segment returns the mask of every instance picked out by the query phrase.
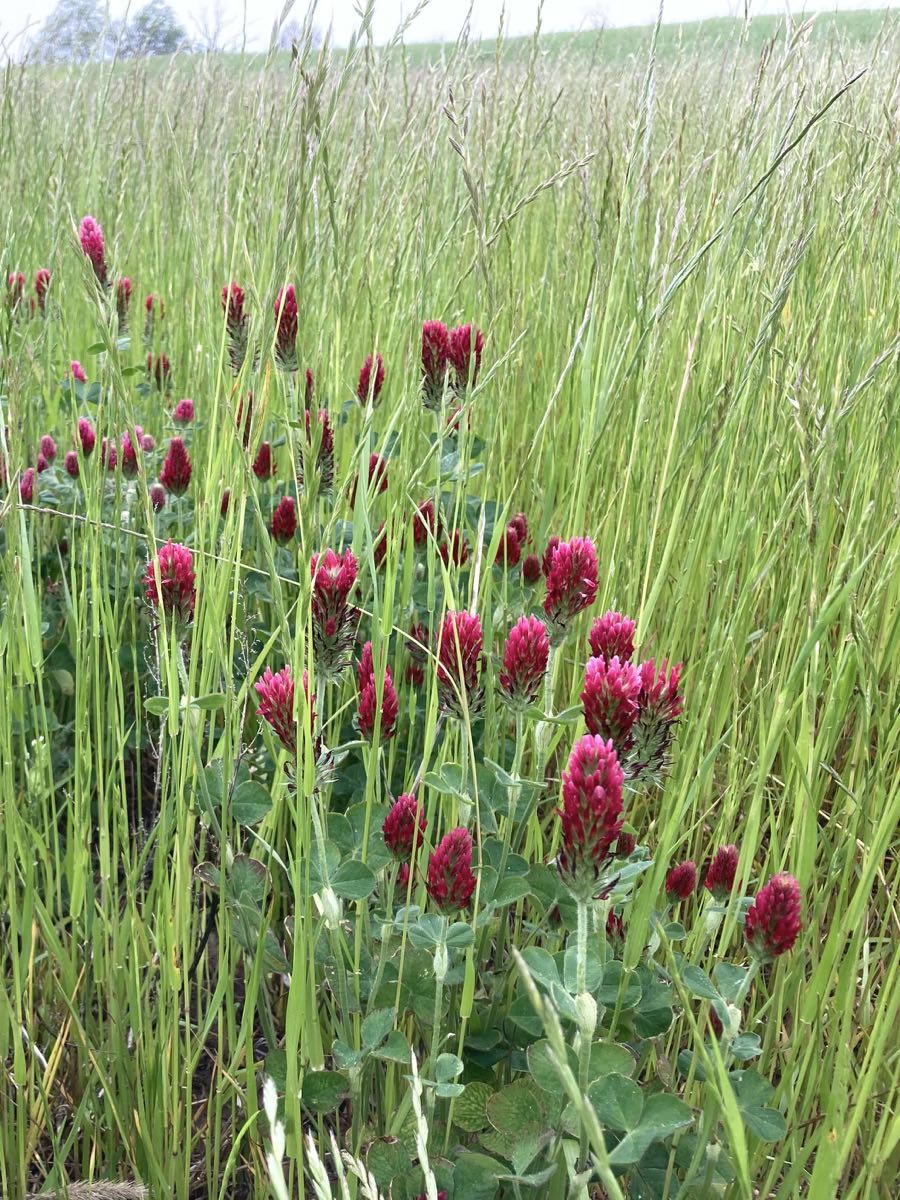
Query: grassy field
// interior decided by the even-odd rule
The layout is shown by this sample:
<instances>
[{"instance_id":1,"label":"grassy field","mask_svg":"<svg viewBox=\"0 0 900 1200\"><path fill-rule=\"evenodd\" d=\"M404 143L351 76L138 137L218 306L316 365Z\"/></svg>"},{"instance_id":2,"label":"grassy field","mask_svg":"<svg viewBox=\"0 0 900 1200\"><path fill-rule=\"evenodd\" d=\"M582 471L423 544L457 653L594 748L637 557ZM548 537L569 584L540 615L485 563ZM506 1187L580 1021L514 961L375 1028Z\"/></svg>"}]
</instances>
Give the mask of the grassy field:
<instances>
[{"instance_id":1,"label":"grassy field","mask_svg":"<svg viewBox=\"0 0 900 1200\"><path fill-rule=\"evenodd\" d=\"M871 12L777 33L775 24L614 32L504 46L381 52L365 40L336 58L301 49L298 64L212 58L51 74L8 68L0 120L6 272L52 271L43 318L7 293L0 374L0 1192L11 1200L79 1180L140 1180L155 1200L270 1196L499 1197L796 1197L889 1200L900 1169L900 866L900 390L898 138L900 35L896 15ZM620 883L625 942L614 952L599 901L584 952L580 912L558 882L560 780L584 724L580 707L591 619L609 608L632 615L642 656L683 662L684 706L664 782L627 791L624 816L638 843ZM544 587L494 563L509 520L522 510L538 557L551 536L592 538L599 561L598 598L555 649L537 706L514 718L501 702L497 659L515 619L543 609ZM794 950L750 975L737 897L717 922L702 891L673 911L663 888L669 866L689 858L702 867L723 843L739 846L742 895L784 870L800 881L804 925ZM356 669L329 674L310 583L310 555L351 546L359 562L360 642L371 639L384 724L387 665L399 695L395 737L360 736ZM420 868L403 890L380 833L388 803L414 791L427 816L426 848L456 825L472 830L478 892L442 927ZM421 325L475 322L486 335L479 377L460 384L457 429L422 406ZM484 713L473 689L459 718L443 712L433 640L448 609L477 611L484 630ZM144 574L167 538L191 547L197 588L193 619L180 625L147 602ZM297 682L297 761L257 714L256 680L288 663ZM104 227L110 274L134 280L128 337L78 243L79 220L91 212ZM286 282L297 287L299 374L278 369L272 301ZM412 544L413 514L429 498L470 547L465 565L442 560L440 536ZM182 435L194 466L188 490L154 509L150 494L173 436ZM219 296L231 278L245 289L250 352L235 375ZM138 440L136 425L155 440L128 471L103 469L100 438ZM320 421L304 418L304 368L334 432L334 488L323 475ZM672 1121L631 1161L621 1147L658 1101ZM378 405L356 399L358 368L376 350L387 370ZM709 1038L709 1006L728 1022L725 1001L742 1010L742 1044ZM295 497L299 526L284 546L269 531L276 502ZM98 431L95 452L62 466L80 416ZM169 388L145 373L147 351L171 360ZM592 991L598 1022L586 1036L574 1001ZM277 458L272 479L252 470L263 441ZM43 435L59 450L27 486ZM163 297L166 311L145 332L143 298ZM276 1127L262 1110L267 1075L278 1091ZM387 489L365 474L372 453L386 458ZM421 623L421 681L405 635ZM176 425L174 402L193 397L194 421ZM329 1137L352 1157L340 1184ZM524 962L545 996L533 1009Z\"/></svg>"}]
</instances>

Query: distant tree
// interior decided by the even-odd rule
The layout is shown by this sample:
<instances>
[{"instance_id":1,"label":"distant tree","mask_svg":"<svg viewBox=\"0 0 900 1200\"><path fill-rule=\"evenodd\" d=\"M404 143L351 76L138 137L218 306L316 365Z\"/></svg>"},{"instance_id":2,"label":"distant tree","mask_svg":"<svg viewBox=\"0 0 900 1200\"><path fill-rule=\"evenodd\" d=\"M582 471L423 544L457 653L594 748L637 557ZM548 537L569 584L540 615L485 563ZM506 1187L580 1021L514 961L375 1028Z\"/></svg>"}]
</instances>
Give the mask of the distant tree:
<instances>
[{"instance_id":1,"label":"distant tree","mask_svg":"<svg viewBox=\"0 0 900 1200\"><path fill-rule=\"evenodd\" d=\"M281 27L278 37L278 48L283 51L289 51L295 43L300 45L304 40L305 27L298 20L291 20ZM323 43L324 39L321 31L318 27L314 26L311 32L311 43L314 48L320 47Z\"/></svg>"},{"instance_id":2,"label":"distant tree","mask_svg":"<svg viewBox=\"0 0 900 1200\"><path fill-rule=\"evenodd\" d=\"M185 46L187 39L186 31L179 23L174 12L164 0L149 0L126 25L120 43L120 54L125 57L137 57L172 54Z\"/></svg>"},{"instance_id":3,"label":"distant tree","mask_svg":"<svg viewBox=\"0 0 900 1200\"><path fill-rule=\"evenodd\" d=\"M31 48L34 54L43 61L56 62L83 62L93 57L106 57L114 45L116 30L109 22L105 10L97 0L59 0L56 7L38 31Z\"/></svg>"}]
</instances>

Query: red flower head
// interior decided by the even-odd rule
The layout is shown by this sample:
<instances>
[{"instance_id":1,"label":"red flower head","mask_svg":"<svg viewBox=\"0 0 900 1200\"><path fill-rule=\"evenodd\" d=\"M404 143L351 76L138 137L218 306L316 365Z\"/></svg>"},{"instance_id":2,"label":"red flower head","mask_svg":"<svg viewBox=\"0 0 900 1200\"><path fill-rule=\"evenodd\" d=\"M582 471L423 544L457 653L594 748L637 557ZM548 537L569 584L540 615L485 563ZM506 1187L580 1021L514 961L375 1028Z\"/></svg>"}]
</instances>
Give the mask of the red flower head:
<instances>
[{"instance_id":1,"label":"red flower head","mask_svg":"<svg viewBox=\"0 0 900 1200\"><path fill-rule=\"evenodd\" d=\"M365 405L368 401L371 392L373 407L378 402L385 378L385 369L382 355L377 353L374 357L370 354L366 359L360 371L357 390L357 397L360 403Z\"/></svg>"},{"instance_id":2,"label":"red flower head","mask_svg":"<svg viewBox=\"0 0 900 1200\"><path fill-rule=\"evenodd\" d=\"M111 438L103 437L101 445L100 459L102 464L107 470L111 472L115 470L118 462L118 455L115 440Z\"/></svg>"},{"instance_id":3,"label":"red flower head","mask_svg":"<svg viewBox=\"0 0 900 1200\"><path fill-rule=\"evenodd\" d=\"M415 796L411 794L402 794L393 803L385 818L382 828L383 837L386 845L397 860L406 861L410 859L416 847L422 844L427 825L424 809L419 804Z\"/></svg>"},{"instance_id":4,"label":"red flower head","mask_svg":"<svg viewBox=\"0 0 900 1200\"><path fill-rule=\"evenodd\" d=\"M549 570L545 569L547 584L544 608L551 625L551 633L555 641L561 641L567 633L569 624L576 615L595 601L598 584L598 567L596 551L593 542L586 538L574 538L568 542L561 542L553 548L549 563Z\"/></svg>"},{"instance_id":5,"label":"red flower head","mask_svg":"<svg viewBox=\"0 0 900 1200\"><path fill-rule=\"evenodd\" d=\"M441 321L425 321L422 330L422 346L423 400L426 408L437 411L442 405L447 371L450 364L450 337L446 326Z\"/></svg>"},{"instance_id":6,"label":"red flower head","mask_svg":"<svg viewBox=\"0 0 900 1200\"><path fill-rule=\"evenodd\" d=\"M612 740L621 753L629 747L631 731L638 717L638 699L641 689L641 674L633 665L614 657L608 664L604 658L591 658L586 665L585 683L581 698L585 720L589 732Z\"/></svg>"},{"instance_id":7,"label":"red flower head","mask_svg":"<svg viewBox=\"0 0 900 1200\"><path fill-rule=\"evenodd\" d=\"M188 547L170 541L159 549L156 561L149 561L144 578L147 600L177 620L187 622L193 617L196 595L192 553ZM158 565L161 590L157 588L156 569Z\"/></svg>"},{"instance_id":8,"label":"red flower head","mask_svg":"<svg viewBox=\"0 0 900 1200\"><path fill-rule=\"evenodd\" d=\"M423 686L425 679L424 665L427 660L429 639L427 627L421 623L411 625L406 643L409 657L405 671L405 680L416 688Z\"/></svg>"},{"instance_id":9,"label":"red flower head","mask_svg":"<svg viewBox=\"0 0 900 1200\"><path fill-rule=\"evenodd\" d=\"M20 480L19 488L21 501L27 504L31 504L33 500L36 475L35 468L29 467L24 471Z\"/></svg>"},{"instance_id":10,"label":"red flower head","mask_svg":"<svg viewBox=\"0 0 900 1200\"><path fill-rule=\"evenodd\" d=\"M385 522L381 522L376 533L373 543L373 559L376 570L380 570L385 563L388 547L387 536Z\"/></svg>"},{"instance_id":11,"label":"red flower head","mask_svg":"<svg viewBox=\"0 0 900 1200\"><path fill-rule=\"evenodd\" d=\"M80 473L79 461L77 451L71 450L66 453L64 460L65 469L68 475L73 478L78 478Z\"/></svg>"},{"instance_id":12,"label":"red flower head","mask_svg":"<svg viewBox=\"0 0 900 1200\"><path fill-rule=\"evenodd\" d=\"M315 392L315 385L313 373L309 368L305 369L304 407L308 410L312 405Z\"/></svg>"},{"instance_id":13,"label":"red flower head","mask_svg":"<svg viewBox=\"0 0 900 1200\"><path fill-rule=\"evenodd\" d=\"M527 543L529 534L527 518L523 512L519 512L509 521L509 527L514 529L521 545L523 546Z\"/></svg>"},{"instance_id":14,"label":"red flower head","mask_svg":"<svg viewBox=\"0 0 900 1200\"><path fill-rule=\"evenodd\" d=\"M739 857L739 852L737 846L733 844L727 844L717 850L705 874L704 887L711 892L715 900L721 903L725 902L732 893L734 889Z\"/></svg>"},{"instance_id":15,"label":"red flower head","mask_svg":"<svg viewBox=\"0 0 900 1200\"><path fill-rule=\"evenodd\" d=\"M449 831L431 854L428 866L427 887L428 895L438 908L445 912L454 912L467 906L475 890L476 881L471 869L473 847L471 835L465 828L459 827Z\"/></svg>"},{"instance_id":16,"label":"red flower head","mask_svg":"<svg viewBox=\"0 0 900 1200\"><path fill-rule=\"evenodd\" d=\"M448 611L444 618L439 635L437 676L439 701L442 708L451 715L462 718L467 709L471 715L477 715L481 709L484 694L479 682L483 659L483 634L480 619L475 613Z\"/></svg>"},{"instance_id":17,"label":"red flower head","mask_svg":"<svg viewBox=\"0 0 900 1200\"><path fill-rule=\"evenodd\" d=\"M697 870L693 861L688 860L671 868L667 874L665 884L665 892L671 899L683 901L688 899L695 889L697 881Z\"/></svg>"},{"instance_id":18,"label":"red flower head","mask_svg":"<svg viewBox=\"0 0 900 1200\"><path fill-rule=\"evenodd\" d=\"M246 416L245 413L245 401L239 398L236 416L236 425L241 432L243 449L247 449L250 441L253 403L253 392L249 391L246 398Z\"/></svg>"},{"instance_id":19,"label":"red flower head","mask_svg":"<svg viewBox=\"0 0 900 1200\"><path fill-rule=\"evenodd\" d=\"M788 873L774 875L762 888L747 913L744 929L745 939L753 956L764 963L792 950L802 926L801 915L801 895L798 881Z\"/></svg>"},{"instance_id":20,"label":"red flower head","mask_svg":"<svg viewBox=\"0 0 900 1200\"><path fill-rule=\"evenodd\" d=\"M273 513L271 525L272 535L279 544L286 545L293 539L297 528L297 517L294 497L286 496L280 500Z\"/></svg>"},{"instance_id":21,"label":"red flower head","mask_svg":"<svg viewBox=\"0 0 900 1200\"><path fill-rule=\"evenodd\" d=\"M276 320L275 347L276 364L282 369L289 371L295 370L297 365L296 343L298 334L298 309L294 284L288 284L279 291L275 301L274 308Z\"/></svg>"},{"instance_id":22,"label":"red flower head","mask_svg":"<svg viewBox=\"0 0 900 1200\"><path fill-rule=\"evenodd\" d=\"M296 729L294 717L294 708L295 686L289 664L275 674L267 666L262 677L254 686L261 700L256 714L263 717L288 751L292 753L296 752ZM307 677L304 673L304 687L307 688Z\"/></svg>"},{"instance_id":23,"label":"red flower head","mask_svg":"<svg viewBox=\"0 0 900 1200\"><path fill-rule=\"evenodd\" d=\"M612 658L617 656L621 662L630 662L634 652L634 644L635 622L617 612L609 611L594 621L589 634L589 642L592 656L602 658L609 662Z\"/></svg>"},{"instance_id":24,"label":"red flower head","mask_svg":"<svg viewBox=\"0 0 900 1200\"><path fill-rule=\"evenodd\" d=\"M71 374L76 381L83 384L87 382L87 378L83 368L78 360L72 360L70 366Z\"/></svg>"},{"instance_id":25,"label":"red flower head","mask_svg":"<svg viewBox=\"0 0 900 1200\"><path fill-rule=\"evenodd\" d=\"M159 511L165 506L166 498L166 490L161 484L157 483L149 487L149 497L151 505L154 511Z\"/></svg>"},{"instance_id":26,"label":"red flower head","mask_svg":"<svg viewBox=\"0 0 900 1200\"><path fill-rule=\"evenodd\" d=\"M243 290L236 282L223 286L221 300L226 322L226 328L229 345L229 359L232 370L235 374L239 372L247 355L248 322L244 307L245 297Z\"/></svg>"},{"instance_id":27,"label":"red flower head","mask_svg":"<svg viewBox=\"0 0 900 1200\"><path fill-rule=\"evenodd\" d=\"M607 939L613 946L620 947L624 944L626 935L623 918L611 908L608 913L606 924L606 933Z\"/></svg>"},{"instance_id":28,"label":"red flower head","mask_svg":"<svg viewBox=\"0 0 900 1200\"><path fill-rule=\"evenodd\" d=\"M563 806L559 812L562 830L562 844L557 863L562 878L574 895L586 898L594 892L598 880L611 855L611 851L619 836L622 824L622 790L624 777L612 742L588 733L576 743L570 756L567 769L563 774Z\"/></svg>"},{"instance_id":29,"label":"red flower head","mask_svg":"<svg viewBox=\"0 0 900 1200\"><path fill-rule=\"evenodd\" d=\"M47 434L41 437L40 444L40 451L48 462L53 461L57 454L57 447L55 441L51 435Z\"/></svg>"},{"instance_id":30,"label":"red flower head","mask_svg":"<svg viewBox=\"0 0 900 1200\"><path fill-rule=\"evenodd\" d=\"M96 441L96 434L89 420L83 417L78 420L77 437L81 444L83 455L88 458L94 449Z\"/></svg>"},{"instance_id":31,"label":"red flower head","mask_svg":"<svg viewBox=\"0 0 900 1200\"><path fill-rule=\"evenodd\" d=\"M155 294L151 293L146 296L144 305L147 318L152 320L155 316L162 320L165 315L165 304L163 298Z\"/></svg>"},{"instance_id":32,"label":"red flower head","mask_svg":"<svg viewBox=\"0 0 900 1200\"><path fill-rule=\"evenodd\" d=\"M7 293L6 300L7 306L11 311L15 311L19 306L24 298L25 280L25 275L21 272L12 272L8 274L7 283Z\"/></svg>"},{"instance_id":33,"label":"red flower head","mask_svg":"<svg viewBox=\"0 0 900 1200\"><path fill-rule=\"evenodd\" d=\"M468 543L463 533L455 528L448 539L442 543L439 550L442 561L448 566L462 567L468 559L469 553Z\"/></svg>"},{"instance_id":34,"label":"red flower head","mask_svg":"<svg viewBox=\"0 0 900 1200\"><path fill-rule=\"evenodd\" d=\"M449 355L455 374L455 389L458 395L464 393L470 383L474 387L480 368L485 335L469 323L453 329L449 333Z\"/></svg>"},{"instance_id":35,"label":"red flower head","mask_svg":"<svg viewBox=\"0 0 900 1200\"><path fill-rule=\"evenodd\" d=\"M194 401L189 398L184 398L177 403L172 413L173 421L178 424L185 425L189 424L194 420L195 412Z\"/></svg>"},{"instance_id":36,"label":"red flower head","mask_svg":"<svg viewBox=\"0 0 900 1200\"><path fill-rule=\"evenodd\" d=\"M183 440L179 437L173 437L170 441L168 451L160 473L160 481L167 490L174 495L181 495L186 492L190 483L192 470L192 464Z\"/></svg>"},{"instance_id":37,"label":"red flower head","mask_svg":"<svg viewBox=\"0 0 900 1200\"><path fill-rule=\"evenodd\" d=\"M43 453L39 452L36 459L36 469L39 474L42 473L48 469L50 464Z\"/></svg>"},{"instance_id":38,"label":"red flower head","mask_svg":"<svg viewBox=\"0 0 900 1200\"><path fill-rule=\"evenodd\" d=\"M227 514L230 500L230 489L224 489L222 495L220 502L220 516L224 517Z\"/></svg>"},{"instance_id":39,"label":"red flower head","mask_svg":"<svg viewBox=\"0 0 900 1200\"><path fill-rule=\"evenodd\" d=\"M131 280L127 277L120 277L116 283L115 290L117 317L120 332L125 332L128 327L129 309L133 290Z\"/></svg>"},{"instance_id":40,"label":"red flower head","mask_svg":"<svg viewBox=\"0 0 900 1200\"><path fill-rule=\"evenodd\" d=\"M619 836L616 845L615 852L617 857L624 858L628 858L634 850L636 845L636 840L634 835L623 831Z\"/></svg>"},{"instance_id":41,"label":"red flower head","mask_svg":"<svg viewBox=\"0 0 900 1200\"><path fill-rule=\"evenodd\" d=\"M40 311L43 314L45 310L47 291L48 292L51 280L51 272L45 268L41 268L36 273L34 281L34 287Z\"/></svg>"},{"instance_id":42,"label":"red flower head","mask_svg":"<svg viewBox=\"0 0 900 1200\"><path fill-rule=\"evenodd\" d=\"M79 235L82 249L92 266L96 278L102 286L106 286L108 282L108 270L105 257L105 243L102 230L98 222L91 216L86 216L81 220Z\"/></svg>"},{"instance_id":43,"label":"red flower head","mask_svg":"<svg viewBox=\"0 0 900 1200\"><path fill-rule=\"evenodd\" d=\"M348 605L349 595L356 582L358 571L357 560L349 548L339 556L331 548L311 558L313 641L319 671L327 678L334 680L338 678L346 666L353 636L353 623L358 613Z\"/></svg>"},{"instance_id":44,"label":"red flower head","mask_svg":"<svg viewBox=\"0 0 900 1200\"><path fill-rule=\"evenodd\" d=\"M416 547L422 547L426 545L430 537L438 537L440 530L439 520L436 514L434 504L430 499L419 504L413 517L413 540Z\"/></svg>"},{"instance_id":45,"label":"red flower head","mask_svg":"<svg viewBox=\"0 0 900 1200\"><path fill-rule=\"evenodd\" d=\"M265 480L274 476L276 472L276 465L271 446L269 442L262 442L256 457L252 465L252 469L256 476L261 480Z\"/></svg>"},{"instance_id":46,"label":"red flower head","mask_svg":"<svg viewBox=\"0 0 900 1200\"><path fill-rule=\"evenodd\" d=\"M388 489L388 475L387 462L383 457L372 453L369 460L367 478L367 490L374 489L374 495L383 494ZM350 495L351 508L355 503L356 493L356 483L354 482Z\"/></svg>"},{"instance_id":47,"label":"red flower head","mask_svg":"<svg viewBox=\"0 0 900 1200\"><path fill-rule=\"evenodd\" d=\"M364 645L359 663L357 667L357 672L358 686L361 693L367 684L374 681L374 662L371 641L367 641Z\"/></svg>"},{"instance_id":48,"label":"red flower head","mask_svg":"<svg viewBox=\"0 0 900 1200\"><path fill-rule=\"evenodd\" d=\"M521 559L521 544L516 526L509 523L499 544L495 560L496 565L508 569L515 567Z\"/></svg>"},{"instance_id":49,"label":"red flower head","mask_svg":"<svg viewBox=\"0 0 900 1200\"><path fill-rule=\"evenodd\" d=\"M367 643L359 670L360 696L357 717L357 724L361 736L370 741L374 739L378 701L377 690L371 655L371 643ZM385 740L390 739L395 734L395 724L398 711L398 699L392 680L390 668L386 666L382 692L380 737ZM368 672L365 678L363 673L366 662L366 651L368 651Z\"/></svg>"},{"instance_id":50,"label":"red flower head","mask_svg":"<svg viewBox=\"0 0 900 1200\"><path fill-rule=\"evenodd\" d=\"M317 410L307 407L305 411L305 419L307 458L311 454L313 447L317 445L313 467L318 475L320 490L328 495L332 490L334 478L334 435L327 410L321 407ZM300 484L304 477L304 465L301 457L300 468Z\"/></svg>"},{"instance_id":51,"label":"red flower head","mask_svg":"<svg viewBox=\"0 0 900 1200\"><path fill-rule=\"evenodd\" d=\"M536 554L529 554L525 559L522 566L522 575L525 582L530 585L536 584L541 577L541 571L540 560Z\"/></svg>"},{"instance_id":52,"label":"red flower head","mask_svg":"<svg viewBox=\"0 0 900 1200\"><path fill-rule=\"evenodd\" d=\"M171 363L165 354L156 355L148 353L146 362L147 372L160 391L168 392L171 388Z\"/></svg>"},{"instance_id":53,"label":"red flower head","mask_svg":"<svg viewBox=\"0 0 900 1200\"><path fill-rule=\"evenodd\" d=\"M558 536L554 535L549 539L542 558L541 565L541 570L546 579L549 575L553 558L557 547L561 544L561 540Z\"/></svg>"},{"instance_id":54,"label":"red flower head","mask_svg":"<svg viewBox=\"0 0 900 1200\"><path fill-rule=\"evenodd\" d=\"M512 706L525 708L536 702L547 669L549 654L549 637L545 626L541 620L534 616L522 616L512 628L505 644L503 658L503 666L499 678L506 698Z\"/></svg>"},{"instance_id":55,"label":"red flower head","mask_svg":"<svg viewBox=\"0 0 900 1200\"><path fill-rule=\"evenodd\" d=\"M127 429L121 436L121 469L124 476L132 478L138 474L139 468L136 445L132 442L130 434ZM152 449L154 445L153 438L145 437L140 426L135 426L135 433L138 446L143 450Z\"/></svg>"},{"instance_id":56,"label":"red flower head","mask_svg":"<svg viewBox=\"0 0 900 1200\"><path fill-rule=\"evenodd\" d=\"M664 660L658 670L652 659L640 665L641 688L638 698L638 717L632 729L627 767L630 783L657 783L668 764L668 753L674 734L675 725L683 706L683 698L678 689L681 665L669 669Z\"/></svg>"}]
</instances>

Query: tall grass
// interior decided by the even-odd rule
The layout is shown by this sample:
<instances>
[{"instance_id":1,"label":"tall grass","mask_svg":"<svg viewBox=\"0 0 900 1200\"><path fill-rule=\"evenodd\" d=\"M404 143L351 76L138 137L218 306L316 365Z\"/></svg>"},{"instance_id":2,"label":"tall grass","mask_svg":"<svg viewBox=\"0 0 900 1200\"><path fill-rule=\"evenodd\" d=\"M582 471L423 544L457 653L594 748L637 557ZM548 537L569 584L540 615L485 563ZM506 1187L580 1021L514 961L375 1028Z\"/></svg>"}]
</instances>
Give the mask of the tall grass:
<instances>
[{"instance_id":1,"label":"tall grass","mask_svg":"<svg viewBox=\"0 0 900 1200\"><path fill-rule=\"evenodd\" d=\"M364 560L381 519L391 533L385 572L377 578L372 625L380 646L411 609L416 581L399 543L432 465L418 390L418 330L423 317L477 321L486 331L485 371L462 444L484 472L447 484L458 506L470 494L527 512L537 535L589 533L602 563L600 605L633 612L652 651L685 659L687 704L668 787L630 818L654 844L659 862L640 885L628 943L638 952L668 857L702 859L715 844L738 840L754 876L790 869L804 888L807 924L799 951L775 971L757 1006L765 1073L789 1119L783 1142L731 1147L747 1159L732 1195L889 1197L897 1177L900 986L897 837L900 797L899 259L897 22L887 17L870 43L812 40L807 25L756 53L743 43L656 58L651 31L634 65L530 49L509 62L461 44L427 67L363 37L340 59L303 50L297 64L238 69L211 57L168 69L96 65L59 75L8 67L0 116L6 269L52 269L54 316L37 327L4 326L1 394L12 485L0 502L0 914L0 1195L18 1198L45 1179L137 1177L158 1197L268 1195L259 1093L263 962L243 953L222 921L194 979L190 974L210 913L194 869L217 848L203 814L204 764L246 757L255 729L252 684L266 662L306 666L307 557L345 534L340 518L306 500L293 567L274 554L266 530L269 509L233 427L236 386L228 370L218 292L237 278L253 300L252 339L265 346L274 292L293 279L301 299L301 357L340 422L336 426L336 491L341 494L372 451L390 450L390 492L357 504L352 541ZM197 401L192 499L179 520L197 555L200 598L184 686L149 629L138 581L160 530L142 493L123 488L111 515L87 473L77 524L40 491L32 508L19 504L16 480L43 432L66 436L75 411L56 385L73 357L104 384L103 427L167 430L159 400L138 397L125 370L141 349L115 353L74 235L83 212L102 220L117 268L166 300L165 341L179 393ZM287 1137L300 1157L298 1072L323 1063L335 1037L357 1046L360 1015L336 1002L326 983L332 946L310 893L310 806L275 778L272 811L244 845L282 880L269 914L274 928L291 915L290 982L278 997L285 1035ZM385 753L402 775L405 740L422 742L429 772L468 753L438 732L433 687L401 693L401 733ZM388 1066L372 1086L383 1127L352 1130L356 1142L404 1130L412 1109L402 1070ZM252 385L272 430L285 437L298 402L264 356ZM504 586L486 565L458 606L478 604L491 644L506 630ZM376 347L389 365L383 403L370 417L352 400L359 363ZM357 767L343 793L373 820L384 798L382 774ZM684 1015L656 1047L660 1078L699 1031ZM577 702L578 648L557 666L557 707ZM185 691L225 698L207 725L174 707ZM167 702L162 720L141 703L147 664ZM499 760L506 745L498 717L488 716L484 750ZM328 697L329 718L351 701L349 687ZM737 953L741 938L730 922L720 947ZM394 678L403 679L403 642L393 640ZM78 538L79 555L60 555L59 538ZM326 1122L317 1122L320 1155L329 1150ZM430 815L442 800L425 787Z\"/></svg>"}]
</instances>

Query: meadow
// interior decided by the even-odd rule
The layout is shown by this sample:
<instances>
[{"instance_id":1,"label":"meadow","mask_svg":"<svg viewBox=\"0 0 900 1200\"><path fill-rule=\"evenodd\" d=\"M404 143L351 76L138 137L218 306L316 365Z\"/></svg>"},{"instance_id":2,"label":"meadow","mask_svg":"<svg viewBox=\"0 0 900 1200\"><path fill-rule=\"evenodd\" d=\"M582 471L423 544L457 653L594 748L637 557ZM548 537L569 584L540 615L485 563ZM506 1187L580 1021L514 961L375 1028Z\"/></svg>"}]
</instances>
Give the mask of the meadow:
<instances>
[{"instance_id":1,"label":"meadow","mask_svg":"<svg viewBox=\"0 0 900 1200\"><path fill-rule=\"evenodd\" d=\"M618 35L406 50L361 38L339 54L299 44L294 55L6 70L0 120L6 289L0 327L0 1196L444 1200L797 1197L888 1200L900 1173L900 866L900 342L898 178L900 24L888 11L790 27L757 22L694 38L647 30Z\"/></svg>"}]
</instances>

